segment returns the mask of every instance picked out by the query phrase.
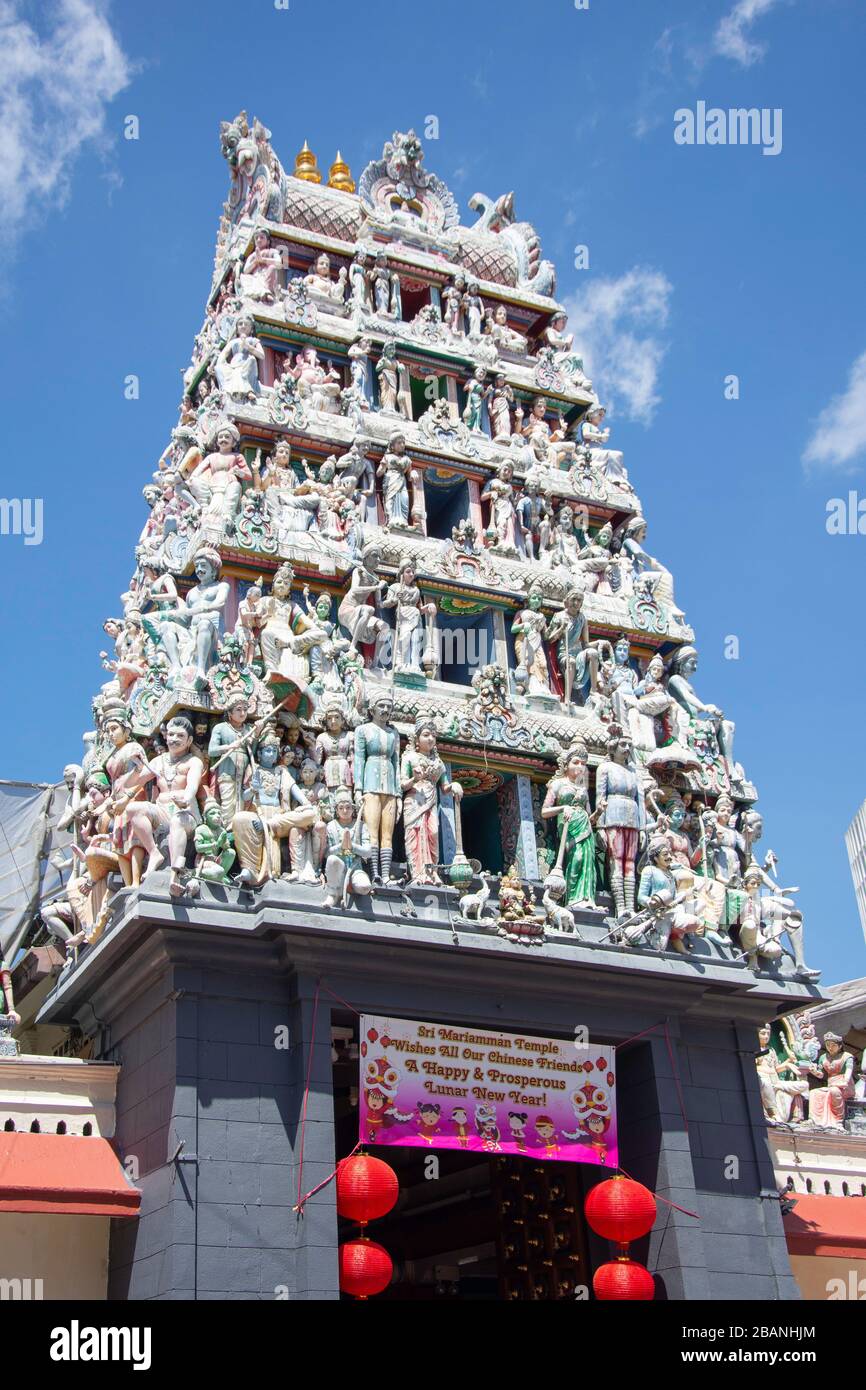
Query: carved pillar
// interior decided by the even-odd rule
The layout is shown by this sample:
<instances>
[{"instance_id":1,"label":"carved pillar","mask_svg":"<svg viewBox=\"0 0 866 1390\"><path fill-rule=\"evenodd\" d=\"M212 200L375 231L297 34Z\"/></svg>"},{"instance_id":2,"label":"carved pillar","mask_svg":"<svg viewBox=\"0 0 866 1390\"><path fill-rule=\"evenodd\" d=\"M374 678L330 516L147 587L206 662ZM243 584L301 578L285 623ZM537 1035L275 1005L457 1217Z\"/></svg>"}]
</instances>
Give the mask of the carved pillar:
<instances>
[{"instance_id":1,"label":"carved pillar","mask_svg":"<svg viewBox=\"0 0 866 1390\"><path fill-rule=\"evenodd\" d=\"M411 421L413 417L409 370L405 363L398 362L398 398L397 402L398 410L405 419Z\"/></svg>"},{"instance_id":2,"label":"carved pillar","mask_svg":"<svg viewBox=\"0 0 866 1390\"><path fill-rule=\"evenodd\" d=\"M477 479L467 478L467 483L469 502L469 518L475 527L480 539L483 532L483 521L480 497L480 485Z\"/></svg>"},{"instance_id":3,"label":"carved pillar","mask_svg":"<svg viewBox=\"0 0 866 1390\"><path fill-rule=\"evenodd\" d=\"M446 387L449 410L450 417L453 423L458 424L460 420L458 389L457 382L454 377L450 375L446 377Z\"/></svg>"},{"instance_id":4,"label":"carved pillar","mask_svg":"<svg viewBox=\"0 0 866 1390\"><path fill-rule=\"evenodd\" d=\"M522 876L533 880L541 878L538 859L532 788L530 779L524 775L516 775L518 807L520 822L518 860Z\"/></svg>"},{"instance_id":5,"label":"carved pillar","mask_svg":"<svg viewBox=\"0 0 866 1390\"><path fill-rule=\"evenodd\" d=\"M439 819L440 835L440 859L443 864L450 865L453 861L456 849L455 804L453 795L449 794L440 796L440 815ZM446 779L450 784L453 774L451 762L446 762Z\"/></svg>"}]
</instances>

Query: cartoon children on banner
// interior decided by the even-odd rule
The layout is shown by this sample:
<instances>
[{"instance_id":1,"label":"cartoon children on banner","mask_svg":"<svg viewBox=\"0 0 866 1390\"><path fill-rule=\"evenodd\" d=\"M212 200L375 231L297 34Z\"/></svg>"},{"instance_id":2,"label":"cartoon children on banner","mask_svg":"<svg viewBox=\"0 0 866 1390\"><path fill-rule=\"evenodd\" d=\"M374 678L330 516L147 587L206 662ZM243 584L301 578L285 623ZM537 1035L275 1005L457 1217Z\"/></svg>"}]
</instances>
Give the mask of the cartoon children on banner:
<instances>
[{"instance_id":1,"label":"cartoon children on banner","mask_svg":"<svg viewBox=\"0 0 866 1390\"><path fill-rule=\"evenodd\" d=\"M380 1043L383 1049L389 1044L389 1038L380 1038L376 1029L367 1030L366 1040L362 1041L360 1050L363 1064L364 1090L366 1117L364 1124L366 1142L375 1143L382 1130L395 1122L405 1122L414 1118L414 1112L405 1113L398 1110L394 1104L400 1081L399 1072L392 1066L383 1050L375 1057L370 1051Z\"/></svg>"}]
</instances>

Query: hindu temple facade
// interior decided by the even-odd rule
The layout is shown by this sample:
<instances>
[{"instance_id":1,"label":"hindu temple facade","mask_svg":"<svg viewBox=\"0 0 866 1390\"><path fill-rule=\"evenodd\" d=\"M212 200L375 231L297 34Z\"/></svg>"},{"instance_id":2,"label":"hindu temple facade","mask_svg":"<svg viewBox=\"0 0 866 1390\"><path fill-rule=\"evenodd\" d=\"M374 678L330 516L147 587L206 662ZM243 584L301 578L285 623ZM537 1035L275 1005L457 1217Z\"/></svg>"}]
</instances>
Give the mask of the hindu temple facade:
<instances>
[{"instance_id":1,"label":"hindu temple facade","mask_svg":"<svg viewBox=\"0 0 866 1390\"><path fill-rule=\"evenodd\" d=\"M356 1143L360 1014L425 1019L457 1028L572 1038L580 1028L616 1049L620 1162L663 1199L644 1253L662 1299L795 1298L754 1063L759 1025L820 998L804 954L802 918L756 847L763 831L756 790L735 757L733 720L697 692L695 633L677 603L671 567L650 552L639 494L640 464L611 449L597 382L588 380L534 227L517 216L514 195L472 197L467 222L413 133L395 133L356 181L339 154L326 175L306 144L287 174L263 126L243 113L220 130L231 183L218 234L214 273L175 428L155 468L141 460L145 514L127 588L106 628L113 643L84 744L66 770L69 871L41 918L67 960L27 1036L60 1026L118 1072L114 1140L142 1195L139 1219L114 1224L110 1298L336 1298L339 1226L330 1186L301 1202ZM402 1260L388 1297L572 1298L599 1256L590 1232L527 1244L495 1164L466 1169L450 1154L432 1183L409 1150L400 1173L405 1196L387 1225ZM570 1200L545 1186L546 1222L573 1208L595 1173L577 1172Z\"/></svg>"}]
</instances>

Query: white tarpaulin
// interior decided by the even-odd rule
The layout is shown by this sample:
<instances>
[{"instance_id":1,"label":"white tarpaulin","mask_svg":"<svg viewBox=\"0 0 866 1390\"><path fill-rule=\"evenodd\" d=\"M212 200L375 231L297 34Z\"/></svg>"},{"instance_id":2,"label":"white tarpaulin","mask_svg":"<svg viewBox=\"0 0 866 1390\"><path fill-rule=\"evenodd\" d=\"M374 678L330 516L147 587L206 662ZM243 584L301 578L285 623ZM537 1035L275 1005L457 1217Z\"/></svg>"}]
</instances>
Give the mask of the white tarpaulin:
<instances>
[{"instance_id":1,"label":"white tarpaulin","mask_svg":"<svg viewBox=\"0 0 866 1390\"><path fill-rule=\"evenodd\" d=\"M4 958L11 964L31 921L39 898L59 886L59 874L48 859L59 843L68 843L69 835L56 831L56 821L64 806L67 794L65 786L0 781L0 949Z\"/></svg>"}]
</instances>

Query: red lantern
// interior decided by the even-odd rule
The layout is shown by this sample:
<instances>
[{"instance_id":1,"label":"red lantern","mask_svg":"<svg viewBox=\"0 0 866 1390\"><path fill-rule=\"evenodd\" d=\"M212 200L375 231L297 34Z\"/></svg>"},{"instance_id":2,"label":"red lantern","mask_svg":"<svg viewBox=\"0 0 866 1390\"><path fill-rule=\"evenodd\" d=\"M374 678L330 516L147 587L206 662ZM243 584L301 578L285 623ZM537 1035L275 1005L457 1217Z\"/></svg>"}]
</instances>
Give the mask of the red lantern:
<instances>
[{"instance_id":1,"label":"red lantern","mask_svg":"<svg viewBox=\"0 0 866 1390\"><path fill-rule=\"evenodd\" d=\"M645 1186L621 1175L618 1175L593 1187L586 1199L585 1214L590 1227L599 1235L622 1246L645 1235L652 1228L656 1214L656 1204L653 1195Z\"/></svg>"},{"instance_id":2,"label":"red lantern","mask_svg":"<svg viewBox=\"0 0 866 1390\"><path fill-rule=\"evenodd\" d=\"M604 1264L597 1269L593 1278L593 1289L596 1299L604 1301L620 1300L625 1301L653 1301L655 1290L653 1277L645 1267L624 1255L615 1260Z\"/></svg>"},{"instance_id":3,"label":"red lantern","mask_svg":"<svg viewBox=\"0 0 866 1390\"><path fill-rule=\"evenodd\" d=\"M337 1166L336 1185L337 1209L339 1215L364 1225L368 1222L384 1216L395 1206L399 1193L399 1183L396 1173L388 1164L377 1158L364 1154L358 1154L340 1161Z\"/></svg>"},{"instance_id":4,"label":"red lantern","mask_svg":"<svg viewBox=\"0 0 866 1390\"><path fill-rule=\"evenodd\" d=\"M365 1238L343 1243L339 1249L339 1281L340 1289L358 1299L364 1299L382 1292L388 1286L394 1269L390 1255L382 1246Z\"/></svg>"}]
</instances>

